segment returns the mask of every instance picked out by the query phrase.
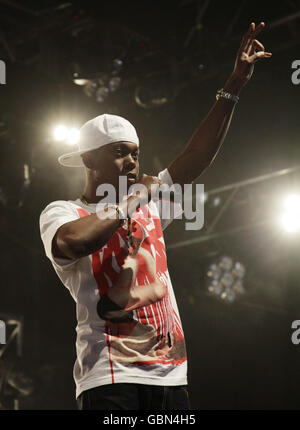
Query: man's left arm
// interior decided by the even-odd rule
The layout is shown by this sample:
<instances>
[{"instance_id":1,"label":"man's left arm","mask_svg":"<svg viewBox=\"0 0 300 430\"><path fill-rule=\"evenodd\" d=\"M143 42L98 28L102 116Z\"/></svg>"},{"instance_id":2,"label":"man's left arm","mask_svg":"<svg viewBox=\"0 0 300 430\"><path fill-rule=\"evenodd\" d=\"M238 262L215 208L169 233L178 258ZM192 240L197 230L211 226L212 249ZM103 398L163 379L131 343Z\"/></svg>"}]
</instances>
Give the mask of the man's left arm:
<instances>
[{"instance_id":1,"label":"man's left arm","mask_svg":"<svg viewBox=\"0 0 300 430\"><path fill-rule=\"evenodd\" d=\"M215 103L207 115L193 134L189 142L183 152L167 167L174 183L178 183L181 185L191 183L211 164L223 142L229 128L234 110L236 102L230 99L220 97ZM237 54L233 72L223 87L224 91L233 95L239 96L242 89L253 75L254 64L258 59L269 58L272 54L264 51L263 45L255 38L264 27L264 23L260 23L256 28L254 23L252 23L244 36Z\"/></svg>"}]
</instances>

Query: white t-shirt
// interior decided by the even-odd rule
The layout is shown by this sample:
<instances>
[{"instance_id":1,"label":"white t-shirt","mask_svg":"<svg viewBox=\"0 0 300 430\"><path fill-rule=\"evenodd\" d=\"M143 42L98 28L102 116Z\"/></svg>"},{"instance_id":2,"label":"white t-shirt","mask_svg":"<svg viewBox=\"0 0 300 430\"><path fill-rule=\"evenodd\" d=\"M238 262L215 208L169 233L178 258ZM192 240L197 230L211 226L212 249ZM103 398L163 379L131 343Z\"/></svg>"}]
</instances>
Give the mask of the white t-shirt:
<instances>
[{"instance_id":1,"label":"white t-shirt","mask_svg":"<svg viewBox=\"0 0 300 430\"><path fill-rule=\"evenodd\" d=\"M73 374L76 385L76 398L85 390L99 386L114 383L138 383L152 385L174 386L187 384L187 362L184 335L174 293L167 266L166 250L162 231L173 221L160 219L160 205L153 201L136 211L132 218L135 236L141 240L140 251L138 255L138 269L136 277L130 288L141 293L146 301L146 305L125 312L125 320L112 319L109 315L119 315L118 313L108 314L113 309L106 309L113 302L105 299L107 290L112 287L120 276L126 257L126 231L122 226L118 229L106 245L93 254L74 260L54 258L52 254L52 240L59 227L68 222L73 221L96 212L96 204L85 205L78 199L74 201L54 201L43 210L40 217L40 231L46 254L60 279L69 291L76 303L77 323L76 359ZM167 168L158 175L162 182L172 186L172 180ZM182 206L175 202L173 216L177 217L182 214ZM100 318L97 307L99 300L108 313Z\"/></svg>"}]
</instances>

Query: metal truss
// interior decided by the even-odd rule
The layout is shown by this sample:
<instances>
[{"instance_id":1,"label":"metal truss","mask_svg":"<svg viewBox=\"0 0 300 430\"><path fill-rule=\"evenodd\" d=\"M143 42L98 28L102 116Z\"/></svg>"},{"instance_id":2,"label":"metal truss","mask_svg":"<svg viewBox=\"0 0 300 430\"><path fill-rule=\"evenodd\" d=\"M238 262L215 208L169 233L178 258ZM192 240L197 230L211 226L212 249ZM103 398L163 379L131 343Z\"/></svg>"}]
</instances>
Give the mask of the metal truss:
<instances>
[{"instance_id":1,"label":"metal truss","mask_svg":"<svg viewBox=\"0 0 300 430\"><path fill-rule=\"evenodd\" d=\"M243 225L227 230L215 231L216 226L220 223L221 219L229 208L234 208L235 202L234 198L237 196L238 192L251 186L285 176L291 174L300 170L300 165L292 167L256 177L227 185L210 190L204 193L209 201L210 197L215 195L220 196L224 196L223 200L217 212L207 224L204 230L193 238L173 243L168 245L168 249L173 249L208 241L219 238L223 236L235 234L258 227L264 226L268 224L270 220L266 219L256 222L247 222L247 225Z\"/></svg>"},{"instance_id":2,"label":"metal truss","mask_svg":"<svg viewBox=\"0 0 300 430\"><path fill-rule=\"evenodd\" d=\"M16 317L15 315L3 313L0 313L0 319L5 322L6 327L12 327L12 330L6 340L6 342L0 349L0 395L6 385L10 370L7 360L4 360L3 357L5 353L14 342L16 342L16 355L18 358L22 357L23 351L23 317ZM13 402L13 408L18 411L19 408L19 399L14 397ZM6 329L6 333L8 332Z\"/></svg>"}]
</instances>

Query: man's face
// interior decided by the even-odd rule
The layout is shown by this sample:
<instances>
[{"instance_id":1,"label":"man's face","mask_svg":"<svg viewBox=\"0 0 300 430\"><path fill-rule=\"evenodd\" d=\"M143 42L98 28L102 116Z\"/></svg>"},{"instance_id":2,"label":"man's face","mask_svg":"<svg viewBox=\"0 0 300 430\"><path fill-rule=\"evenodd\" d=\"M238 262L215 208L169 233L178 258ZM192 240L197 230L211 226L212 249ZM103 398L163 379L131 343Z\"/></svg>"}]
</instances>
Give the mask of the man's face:
<instances>
[{"instance_id":1,"label":"man's face","mask_svg":"<svg viewBox=\"0 0 300 430\"><path fill-rule=\"evenodd\" d=\"M89 152L82 155L83 160L88 168L93 171L96 184L107 183L112 184L118 191L119 180L119 176L123 175L127 177L127 183L128 187L135 183L138 177L139 171L139 149L137 144L129 142L121 142L110 143L100 148Z\"/></svg>"}]
</instances>

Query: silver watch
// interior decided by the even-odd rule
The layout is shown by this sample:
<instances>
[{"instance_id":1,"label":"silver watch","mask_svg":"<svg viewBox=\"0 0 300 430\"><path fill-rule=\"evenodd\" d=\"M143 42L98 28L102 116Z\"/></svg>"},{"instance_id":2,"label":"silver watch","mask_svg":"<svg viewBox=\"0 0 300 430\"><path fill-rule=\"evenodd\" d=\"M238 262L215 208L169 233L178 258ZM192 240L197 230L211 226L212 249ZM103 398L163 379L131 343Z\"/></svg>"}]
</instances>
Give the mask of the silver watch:
<instances>
[{"instance_id":1,"label":"silver watch","mask_svg":"<svg viewBox=\"0 0 300 430\"><path fill-rule=\"evenodd\" d=\"M239 97L236 95L234 95L225 91L223 90L225 89L221 89L217 91L216 96L216 100L219 100L219 98L225 98L225 99L234 101L236 103L239 101Z\"/></svg>"},{"instance_id":2,"label":"silver watch","mask_svg":"<svg viewBox=\"0 0 300 430\"><path fill-rule=\"evenodd\" d=\"M119 219L120 221L120 225L123 225L128 219L125 214L123 210L119 205L115 204L109 204L105 207L110 208L114 208L118 214Z\"/></svg>"}]
</instances>

